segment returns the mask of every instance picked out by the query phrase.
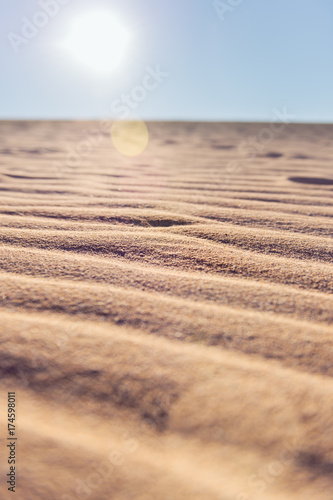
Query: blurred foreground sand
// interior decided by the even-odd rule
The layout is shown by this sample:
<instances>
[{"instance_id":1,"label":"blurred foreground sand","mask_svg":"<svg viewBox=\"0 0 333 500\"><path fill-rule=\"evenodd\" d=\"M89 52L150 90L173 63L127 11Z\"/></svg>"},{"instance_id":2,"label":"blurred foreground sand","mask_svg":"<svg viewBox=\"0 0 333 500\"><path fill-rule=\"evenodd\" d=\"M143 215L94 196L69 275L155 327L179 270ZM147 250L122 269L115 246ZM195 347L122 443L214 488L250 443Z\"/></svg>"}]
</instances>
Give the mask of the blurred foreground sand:
<instances>
[{"instance_id":1,"label":"blurred foreground sand","mask_svg":"<svg viewBox=\"0 0 333 500\"><path fill-rule=\"evenodd\" d=\"M98 123L0 122L0 248L1 412L0 497L13 498L7 490L6 423L7 391L17 391L18 474L16 500L184 500L330 500L333 493L333 295L332 231L333 227L333 125L285 125L268 141L257 141L257 151L238 147L250 137L262 137L263 124L148 124L150 139L147 151L138 158L125 158L114 149L108 135L97 135ZM73 154L88 136L97 143L79 156Z\"/></svg>"}]
</instances>

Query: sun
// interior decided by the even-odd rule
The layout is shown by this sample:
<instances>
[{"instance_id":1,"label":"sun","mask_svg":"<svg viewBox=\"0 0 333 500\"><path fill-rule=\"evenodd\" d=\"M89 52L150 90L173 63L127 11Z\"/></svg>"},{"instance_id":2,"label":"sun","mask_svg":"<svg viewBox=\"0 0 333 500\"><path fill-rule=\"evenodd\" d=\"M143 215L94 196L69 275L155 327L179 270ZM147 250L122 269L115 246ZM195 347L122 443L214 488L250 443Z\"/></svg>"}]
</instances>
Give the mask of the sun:
<instances>
[{"instance_id":1,"label":"sun","mask_svg":"<svg viewBox=\"0 0 333 500\"><path fill-rule=\"evenodd\" d=\"M116 17L107 12L94 12L79 18L74 24L69 37L65 42L65 47L72 55L76 59L85 64L89 68L98 72L110 72L119 66L124 57L130 37L128 32Z\"/></svg>"}]
</instances>

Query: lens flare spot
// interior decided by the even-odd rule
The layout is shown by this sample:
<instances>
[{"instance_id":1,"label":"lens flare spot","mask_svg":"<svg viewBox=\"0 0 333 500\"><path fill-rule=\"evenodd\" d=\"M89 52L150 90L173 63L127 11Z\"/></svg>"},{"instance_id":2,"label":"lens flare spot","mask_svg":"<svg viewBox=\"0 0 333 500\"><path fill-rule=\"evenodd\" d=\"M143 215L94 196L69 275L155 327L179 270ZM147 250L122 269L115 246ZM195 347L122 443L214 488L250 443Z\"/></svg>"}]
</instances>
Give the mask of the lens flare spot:
<instances>
[{"instance_id":1,"label":"lens flare spot","mask_svg":"<svg viewBox=\"0 0 333 500\"><path fill-rule=\"evenodd\" d=\"M147 146L149 141L149 133L146 124L142 121L118 121L113 123L111 130L111 139L116 149L122 154L126 156L138 156L143 153Z\"/></svg>"}]
</instances>

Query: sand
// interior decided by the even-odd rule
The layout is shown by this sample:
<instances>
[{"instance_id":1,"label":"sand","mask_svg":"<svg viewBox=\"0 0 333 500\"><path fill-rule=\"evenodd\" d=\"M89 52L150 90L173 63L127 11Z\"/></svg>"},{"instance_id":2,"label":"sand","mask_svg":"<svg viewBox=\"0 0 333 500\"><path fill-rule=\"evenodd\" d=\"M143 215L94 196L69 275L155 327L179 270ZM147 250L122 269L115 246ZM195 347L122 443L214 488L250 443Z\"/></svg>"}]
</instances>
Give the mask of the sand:
<instances>
[{"instance_id":1,"label":"sand","mask_svg":"<svg viewBox=\"0 0 333 500\"><path fill-rule=\"evenodd\" d=\"M13 498L7 490L7 391L16 391L17 407L17 500L188 500L330 500L333 492L333 294L332 232L333 228L333 125L281 125L268 135L269 124L148 123L150 141L147 150L139 157L124 157L113 146L105 126L95 122L0 122L0 249L1 411L0 498ZM256 139L255 148L246 146L250 137Z\"/></svg>"}]
</instances>

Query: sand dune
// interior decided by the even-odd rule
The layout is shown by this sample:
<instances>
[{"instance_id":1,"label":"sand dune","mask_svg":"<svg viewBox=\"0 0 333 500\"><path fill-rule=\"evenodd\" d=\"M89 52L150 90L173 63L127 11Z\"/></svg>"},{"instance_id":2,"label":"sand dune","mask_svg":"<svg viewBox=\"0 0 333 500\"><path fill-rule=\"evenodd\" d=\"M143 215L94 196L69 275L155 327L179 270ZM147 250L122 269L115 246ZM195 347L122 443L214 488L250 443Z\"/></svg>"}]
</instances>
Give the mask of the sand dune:
<instances>
[{"instance_id":1,"label":"sand dune","mask_svg":"<svg viewBox=\"0 0 333 500\"><path fill-rule=\"evenodd\" d=\"M1 135L0 156L0 306L1 438L5 440L7 391L16 391L18 448L17 499L230 500L331 499L333 488L333 402L333 274L332 125L287 125L251 157L241 154L238 145L261 131L263 124L225 124L149 123L150 145L140 158L126 158L114 150L107 134L75 163L68 161L68 151L76 151L84 130L97 128L98 124L85 122L0 122ZM5 479L8 467L4 445L1 454L1 498L10 498Z\"/></svg>"}]
</instances>

